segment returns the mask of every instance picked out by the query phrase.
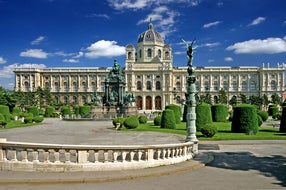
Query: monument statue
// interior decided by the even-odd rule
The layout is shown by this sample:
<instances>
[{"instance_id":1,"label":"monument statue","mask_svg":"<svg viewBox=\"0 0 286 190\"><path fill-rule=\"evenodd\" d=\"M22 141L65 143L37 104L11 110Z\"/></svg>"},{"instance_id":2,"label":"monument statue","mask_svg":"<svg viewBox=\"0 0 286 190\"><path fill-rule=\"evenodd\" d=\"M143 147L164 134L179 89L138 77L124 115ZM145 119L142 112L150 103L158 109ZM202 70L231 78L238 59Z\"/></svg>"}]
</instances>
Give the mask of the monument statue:
<instances>
[{"instance_id":1,"label":"monument statue","mask_svg":"<svg viewBox=\"0 0 286 190\"><path fill-rule=\"evenodd\" d=\"M186 96L187 116L187 121L186 125L187 131L187 135L185 140L186 142L190 141L194 142L198 142L197 138L196 137L196 89L195 84L196 80L195 71L195 67L193 67L192 63L194 55L193 56L194 50L193 44L196 43L194 39L191 43L187 43L187 42L183 40L183 41L187 46L188 67L187 72L188 72L187 81L187 91Z\"/></svg>"}]
</instances>

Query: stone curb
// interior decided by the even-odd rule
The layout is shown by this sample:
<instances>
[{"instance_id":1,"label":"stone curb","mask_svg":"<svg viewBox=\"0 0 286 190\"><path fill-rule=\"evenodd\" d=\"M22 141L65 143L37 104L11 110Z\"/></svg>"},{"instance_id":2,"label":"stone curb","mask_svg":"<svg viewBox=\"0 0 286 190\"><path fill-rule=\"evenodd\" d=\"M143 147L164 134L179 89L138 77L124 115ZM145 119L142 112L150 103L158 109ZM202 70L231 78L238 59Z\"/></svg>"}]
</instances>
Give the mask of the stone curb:
<instances>
[{"instance_id":1,"label":"stone curb","mask_svg":"<svg viewBox=\"0 0 286 190\"><path fill-rule=\"evenodd\" d=\"M0 185L18 185L27 184L31 185L50 184L90 183L107 182L115 181L130 180L139 178L158 177L183 172L188 172L194 170L199 169L205 166L212 161L213 161L214 157L211 153L200 153L192 160L187 161L180 163L172 165L155 167L156 168L150 168L138 170L111 171L105 172L87 172L55 173L48 173L26 172L22 172L21 175L12 175L18 172L0 172Z\"/></svg>"}]
</instances>

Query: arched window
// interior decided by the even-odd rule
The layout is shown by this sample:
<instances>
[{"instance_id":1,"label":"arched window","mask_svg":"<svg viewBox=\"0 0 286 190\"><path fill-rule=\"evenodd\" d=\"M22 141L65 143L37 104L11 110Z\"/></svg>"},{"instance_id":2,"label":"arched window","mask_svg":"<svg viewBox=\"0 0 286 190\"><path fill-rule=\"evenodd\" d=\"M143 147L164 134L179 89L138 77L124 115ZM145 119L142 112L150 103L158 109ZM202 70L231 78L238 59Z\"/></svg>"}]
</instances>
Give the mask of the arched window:
<instances>
[{"instance_id":1,"label":"arched window","mask_svg":"<svg viewBox=\"0 0 286 190\"><path fill-rule=\"evenodd\" d=\"M250 86L250 91L256 91L256 82L255 81L251 81Z\"/></svg>"},{"instance_id":2,"label":"arched window","mask_svg":"<svg viewBox=\"0 0 286 190\"><path fill-rule=\"evenodd\" d=\"M161 85L160 81L156 81L156 90L161 90Z\"/></svg>"},{"instance_id":3,"label":"arched window","mask_svg":"<svg viewBox=\"0 0 286 190\"><path fill-rule=\"evenodd\" d=\"M181 88L181 84L182 83L178 82L176 84L176 89L177 91L181 91L182 89Z\"/></svg>"},{"instance_id":4,"label":"arched window","mask_svg":"<svg viewBox=\"0 0 286 190\"><path fill-rule=\"evenodd\" d=\"M165 53L165 59L168 59L169 57L169 52L167 50Z\"/></svg>"},{"instance_id":5,"label":"arched window","mask_svg":"<svg viewBox=\"0 0 286 190\"><path fill-rule=\"evenodd\" d=\"M158 57L161 58L161 50L159 48L158 53Z\"/></svg>"},{"instance_id":6,"label":"arched window","mask_svg":"<svg viewBox=\"0 0 286 190\"><path fill-rule=\"evenodd\" d=\"M128 58L126 59L132 59L132 52L128 52L128 57L127 55Z\"/></svg>"},{"instance_id":7,"label":"arched window","mask_svg":"<svg viewBox=\"0 0 286 190\"><path fill-rule=\"evenodd\" d=\"M161 102L161 97L160 96L156 96L155 99L155 109L160 110L162 109L161 103L162 101Z\"/></svg>"},{"instance_id":8,"label":"arched window","mask_svg":"<svg viewBox=\"0 0 286 190\"><path fill-rule=\"evenodd\" d=\"M68 91L69 87L68 88L68 83L66 82L64 82L64 87L65 91Z\"/></svg>"},{"instance_id":9,"label":"arched window","mask_svg":"<svg viewBox=\"0 0 286 190\"><path fill-rule=\"evenodd\" d=\"M29 82L26 81L24 84L25 90L27 93L30 89L30 87Z\"/></svg>"},{"instance_id":10,"label":"arched window","mask_svg":"<svg viewBox=\"0 0 286 190\"><path fill-rule=\"evenodd\" d=\"M149 48L147 51L147 57L151 58L152 56L152 50Z\"/></svg>"},{"instance_id":11,"label":"arched window","mask_svg":"<svg viewBox=\"0 0 286 190\"><path fill-rule=\"evenodd\" d=\"M146 99L146 105L145 103L146 107L146 110L151 110L152 108L152 98L149 96L147 96Z\"/></svg>"},{"instance_id":12,"label":"arched window","mask_svg":"<svg viewBox=\"0 0 286 190\"><path fill-rule=\"evenodd\" d=\"M246 91L247 89L247 85L246 81L243 81L242 84L242 91Z\"/></svg>"},{"instance_id":13,"label":"arched window","mask_svg":"<svg viewBox=\"0 0 286 190\"><path fill-rule=\"evenodd\" d=\"M92 87L92 91L96 91L96 83L94 82L91 83Z\"/></svg>"},{"instance_id":14,"label":"arched window","mask_svg":"<svg viewBox=\"0 0 286 190\"><path fill-rule=\"evenodd\" d=\"M229 82L225 81L223 83L223 88L226 92L228 89L228 83Z\"/></svg>"},{"instance_id":15,"label":"arched window","mask_svg":"<svg viewBox=\"0 0 286 190\"><path fill-rule=\"evenodd\" d=\"M148 90L152 90L152 86L151 81L147 81L146 88Z\"/></svg>"},{"instance_id":16,"label":"arched window","mask_svg":"<svg viewBox=\"0 0 286 190\"><path fill-rule=\"evenodd\" d=\"M218 91L219 89L218 81L214 81L213 85L215 85L213 87L215 91Z\"/></svg>"},{"instance_id":17,"label":"arched window","mask_svg":"<svg viewBox=\"0 0 286 190\"><path fill-rule=\"evenodd\" d=\"M143 57L142 56L142 50L140 48L139 53L139 58Z\"/></svg>"},{"instance_id":18,"label":"arched window","mask_svg":"<svg viewBox=\"0 0 286 190\"><path fill-rule=\"evenodd\" d=\"M87 100L85 96L82 96L82 103L85 104L87 103Z\"/></svg>"},{"instance_id":19,"label":"arched window","mask_svg":"<svg viewBox=\"0 0 286 190\"><path fill-rule=\"evenodd\" d=\"M73 96L73 102L74 104L78 104L78 100L76 96Z\"/></svg>"},{"instance_id":20,"label":"arched window","mask_svg":"<svg viewBox=\"0 0 286 190\"><path fill-rule=\"evenodd\" d=\"M207 81L204 82L204 87L206 91L209 90L209 82Z\"/></svg>"},{"instance_id":21,"label":"arched window","mask_svg":"<svg viewBox=\"0 0 286 190\"><path fill-rule=\"evenodd\" d=\"M137 90L142 90L142 82L141 81L137 81Z\"/></svg>"},{"instance_id":22,"label":"arched window","mask_svg":"<svg viewBox=\"0 0 286 190\"><path fill-rule=\"evenodd\" d=\"M232 83L232 88L233 90L237 90L237 83L238 82L234 81Z\"/></svg>"},{"instance_id":23,"label":"arched window","mask_svg":"<svg viewBox=\"0 0 286 190\"><path fill-rule=\"evenodd\" d=\"M55 90L58 91L60 91L60 86L58 82L55 82L54 87L55 85Z\"/></svg>"},{"instance_id":24,"label":"arched window","mask_svg":"<svg viewBox=\"0 0 286 190\"><path fill-rule=\"evenodd\" d=\"M64 104L66 104L67 106L68 102L68 97L66 95L64 98Z\"/></svg>"},{"instance_id":25,"label":"arched window","mask_svg":"<svg viewBox=\"0 0 286 190\"><path fill-rule=\"evenodd\" d=\"M88 89L86 82L82 82L82 86L84 91L87 91L87 87Z\"/></svg>"},{"instance_id":26,"label":"arched window","mask_svg":"<svg viewBox=\"0 0 286 190\"><path fill-rule=\"evenodd\" d=\"M271 88L271 90L276 90L276 81L272 80L270 84Z\"/></svg>"},{"instance_id":27,"label":"arched window","mask_svg":"<svg viewBox=\"0 0 286 190\"><path fill-rule=\"evenodd\" d=\"M138 110L142 110L142 97L140 96L139 95L136 99L136 103Z\"/></svg>"},{"instance_id":28,"label":"arched window","mask_svg":"<svg viewBox=\"0 0 286 190\"><path fill-rule=\"evenodd\" d=\"M77 91L78 88L77 83L78 82L73 82L73 90L76 91Z\"/></svg>"},{"instance_id":29,"label":"arched window","mask_svg":"<svg viewBox=\"0 0 286 190\"><path fill-rule=\"evenodd\" d=\"M49 82L45 82L45 87L46 89L50 89L50 85Z\"/></svg>"}]
</instances>

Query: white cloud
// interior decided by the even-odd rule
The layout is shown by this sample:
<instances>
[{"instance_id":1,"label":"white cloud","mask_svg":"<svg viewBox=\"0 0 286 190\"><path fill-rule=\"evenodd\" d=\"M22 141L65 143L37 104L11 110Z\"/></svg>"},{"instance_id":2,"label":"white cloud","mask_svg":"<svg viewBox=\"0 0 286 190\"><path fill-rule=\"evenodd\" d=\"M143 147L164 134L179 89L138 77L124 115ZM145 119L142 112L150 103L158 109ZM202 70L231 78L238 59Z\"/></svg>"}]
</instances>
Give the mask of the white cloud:
<instances>
[{"instance_id":1,"label":"white cloud","mask_svg":"<svg viewBox=\"0 0 286 190\"><path fill-rule=\"evenodd\" d=\"M259 17L255 19L248 25L250 26L257 25L261 23L267 19L264 17Z\"/></svg>"},{"instance_id":2,"label":"white cloud","mask_svg":"<svg viewBox=\"0 0 286 190\"><path fill-rule=\"evenodd\" d=\"M78 63L80 61L77 59L64 59L63 62L72 63Z\"/></svg>"},{"instance_id":3,"label":"white cloud","mask_svg":"<svg viewBox=\"0 0 286 190\"><path fill-rule=\"evenodd\" d=\"M24 57L28 57L35 58L44 59L48 57L48 53L44 52L42 49L30 49L28 50L20 53L20 56Z\"/></svg>"},{"instance_id":4,"label":"white cloud","mask_svg":"<svg viewBox=\"0 0 286 190\"><path fill-rule=\"evenodd\" d=\"M45 38L44 36L39 36L39 37L32 41L31 44L33 45L37 45L41 43Z\"/></svg>"},{"instance_id":5,"label":"white cloud","mask_svg":"<svg viewBox=\"0 0 286 190\"><path fill-rule=\"evenodd\" d=\"M133 9L135 10L144 8L148 6L154 2L156 1L152 0L134 0L136 1L128 0L108 0L110 6L117 10L129 9Z\"/></svg>"},{"instance_id":6,"label":"white cloud","mask_svg":"<svg viewBox=\"0 0 286 190\"><path fill-rule=\"evenodd\" d=\"M259 53L268 54L273 54L286 52L286 35L283 39L281 38L268 38L263 40L259 39L255 40L253 39L248 41L240 42L234 44L226 48L226 50L232 51L233 50L235 54L255 54Z\"/></svg>"},{"instance_id":7,"label":"white cloud","mask_svg":"<svg viewBox=\"0 0 286 190\"><path fill-rule=\"evenodd\" d=\"M217 21L209 23L203 25L203 28L209 28L217 25L221 23L221 21Z\"/></svg>"},{"instance_id":8,"label":"white cloud","mask_svg":"<svg viewBox=\"0 0 286 190\"><path fill-rule=\"evenodd\" d=\"M0 57L0 64L5 64L7 61L2 57Z\"/></svg>"},{"instance_id":9,"label":"white cloud","mask_svg":"<svg viewBox=\"0 0 286 190\"><path fill-rule=\"evenodd\" d=\"M83 52L79 52L78 54L72 57L73 58L79 58L83 56L85 54Z\"/></svg>"},{"instance_id":10,"label":"white cloud","mask_svg":"<svg viewBox=\"0 0 286 190\"><path fill-rule=\"evenodd\" d=\"M233 58L231 57L226 57L225 56L224 61L228 62L232 62L233 60Z\"/></svg>"},{"instance_id":11,"label":"white cloud","mask_svg":"<svg viewBox=\"0 0 286 190\"><path fill-rule=\"evenodd\" d=\"M90 45L87 49L88 52L86 53L85 54L86 57L91 58L107 57L111 57L125 55L125 47L123 46L119 46L116 41L110 41L100 40Z\"/></svg>"},{"instance_id":12,"label":"white cloud","mask_svg":"<svg viewBox=\"0 0 286 190\"><path fill-rule=\"evenodd\" d=\"M13 78L14 76L14 72L12 71L14 71L16 67L21 68L43 68L47 67L43 64L29 64L31 63L21 64L16 63L6 66L4 66L0 71L0 78Z\"/></svg>"},{"instance_id":13,"label":"white cloud","mask_svg":"<svg viewBox=\"0 0 286 190\"><path fill-rule=\"evenodd\" d=\"M220 43L218 42L215 42L211 43L206 43L200 46L203 47L209 47L210 48L215 47L220 45Z\"/></svg>"},{"instance_id":14,"label":"white cloud","mask_svg":"<svg viewBox=\"0 0 286 190\"><path fill-rule=\"evenodd\" d=\"M110 19L110 16L106 14L102 14L92 13L94 14L90 14L85 17L92 18L96 17L99 18Z\"/></svg>"}]
</instances>

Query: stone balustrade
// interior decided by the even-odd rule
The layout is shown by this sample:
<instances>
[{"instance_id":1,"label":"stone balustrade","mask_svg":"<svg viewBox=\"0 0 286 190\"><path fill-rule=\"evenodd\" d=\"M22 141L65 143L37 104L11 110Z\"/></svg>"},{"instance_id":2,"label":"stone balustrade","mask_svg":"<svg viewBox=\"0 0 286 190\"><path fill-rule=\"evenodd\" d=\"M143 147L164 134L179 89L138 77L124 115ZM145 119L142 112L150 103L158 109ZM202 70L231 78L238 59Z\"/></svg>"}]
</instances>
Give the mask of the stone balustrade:
<instances>
[{"instance_id":1,"label":"stone balustrade","mask_svg":"<svg viewBox=\"0 0 286 190\"><path fill-rule=\"evenodd\" d=\"M107 145L73 145L51 144L30 143L18 142L9 142L4 139L0 139L0 162L1 170L10 171L30 171L53 172L86 171L102 171L113 170L134 169L145 168L173 164L185 161L193 157L197 150L197 144L192 142L173 144L147 145L117 145L119 146Z\"/></svg>"}]
</instances>

